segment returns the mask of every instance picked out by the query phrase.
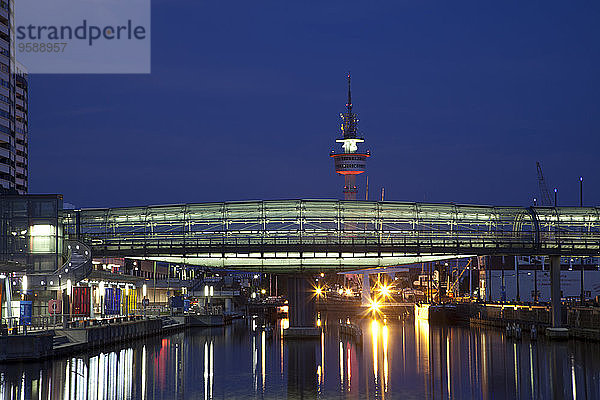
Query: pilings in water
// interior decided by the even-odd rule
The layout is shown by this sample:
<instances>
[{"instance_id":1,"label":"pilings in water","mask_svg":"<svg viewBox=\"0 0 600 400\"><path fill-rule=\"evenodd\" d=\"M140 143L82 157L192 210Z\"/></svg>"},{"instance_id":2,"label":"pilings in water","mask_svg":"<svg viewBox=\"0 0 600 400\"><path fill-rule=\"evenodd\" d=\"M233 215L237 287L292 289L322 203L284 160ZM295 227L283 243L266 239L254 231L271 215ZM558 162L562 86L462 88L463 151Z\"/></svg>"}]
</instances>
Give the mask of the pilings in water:
<instances>
[{"instance_id":1,"label":"pilings in water","mask_svg":"<svg viewBox=\"0 0 600 400\"><path fill-rule=\"evenodd\" d=\"M283 331L286 338L319 338L320 334L320 329L315 326L315 294L308 278L300 275L298 276L291 276L287 279L289 328Z\"/></svg>"},{"instance_id":2,"label":"pilings in water","mask_svg":"<svg viewBox=\"0 0 600 400\"><path fill-rule=\"evenodd\" d=\"M569 339L569 330L563 327L561 308L560 270L560 256L556 255L550 257L551 298L552 312L552 327L546 328L546 334L549 338L556 339Z\"/></svg>"}]
</instances>

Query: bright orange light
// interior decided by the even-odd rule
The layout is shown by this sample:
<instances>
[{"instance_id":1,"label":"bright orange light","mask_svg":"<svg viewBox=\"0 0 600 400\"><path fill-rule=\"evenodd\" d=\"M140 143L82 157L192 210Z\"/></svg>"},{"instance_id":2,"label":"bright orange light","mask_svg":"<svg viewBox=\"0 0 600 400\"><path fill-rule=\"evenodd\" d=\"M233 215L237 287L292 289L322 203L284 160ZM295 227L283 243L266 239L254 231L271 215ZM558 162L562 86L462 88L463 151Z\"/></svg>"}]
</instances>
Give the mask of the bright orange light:
<instances>
[{"instance_id":1,"label":"bright orange light","mask_svg":"<svg viewBox=\"0 0 600 400\"><path fill-rule=\"evenodd\" d=\"M381 283L379 285L379 292L381 296L385 299L390 299L392 295L392 291L393 287L391 284L387 284Z\"/></svg>"},{"instance_id":2,"label":"bright orange light","mask_svg":"<svg viewBox=\"0 0 600 400\"><path fill-rule=\"evenodd\" d=\"M338 288L338 293L339 295L343 295L344 291L344 289L340 288L339 290Z\"/></svg>"},{"instance_id":3,"label":"bright orange light","mask_svg":"<svg viewBox=\"0 0 600 400\"><path fill-rule=\"evenodd\" d=\"M320 327L321 325L321 319L317 319L317 326Z\"/></svg>"},{"instance_id":4,"label":"bright orange light","mask_svg":"<svg viewBox=\"0 0 600 400\"><path fill-rule=\"evenodd\" d=\"M387 286L382 286L380 290L380 293L384 296L386 297L390 295L390 288Z\"/></svg>"},{"instance_id":5,"label":"bright orange light","mask_svg":"<svg viewBox=\"0 0 600 400\"><path fill-rule=\"evenodd\" d=\"M371 302L368 309L372 314L379 313L380 311L380 306L381 304L376 300L371 300Z\"/></svg>"},{"instance_id":6,"label":"bright orange light","mask_svg":"<svg viewBox=\"0 0 600 400\"><path fill-rule=\"evenodd\" d=\"M350 288L346 288L345 291L346 296L352 296L353 294L352 290Z\"/></svg>"},{"instance_id":7,"label":"bright orange light","mask_svg":"<svg viewBox=\"0 0 600 400\"><path fill-rule=\"evenodd\" d=\"M323 291L322 288L318 287L315 290L316 295L320 297L321 296L323 295Z\"/></svg>"},{"instance_id":8,"label":"bright orange light","mask_svg":"<svg viewBox=\"0 0 600 400\"><path fill-rule=\"evenodd\" d=\"M320 274L321 277L324 277L324 273L322 271Z\"/></svg>"}]
</instances>

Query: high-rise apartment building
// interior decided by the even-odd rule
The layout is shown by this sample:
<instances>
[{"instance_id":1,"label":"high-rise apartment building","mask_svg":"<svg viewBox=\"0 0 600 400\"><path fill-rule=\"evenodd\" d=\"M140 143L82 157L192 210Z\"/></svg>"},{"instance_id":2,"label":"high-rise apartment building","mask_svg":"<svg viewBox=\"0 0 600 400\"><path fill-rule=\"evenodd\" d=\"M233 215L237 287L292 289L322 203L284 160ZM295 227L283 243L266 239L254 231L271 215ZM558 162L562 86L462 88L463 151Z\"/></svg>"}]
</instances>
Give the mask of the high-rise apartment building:
<instances>
[{"instance_id":1,"label":"high-rise apartment building","mask_svg":"<svg viewBox=\"0 0 600 400\"><path fill-rule=\"evenodd\" d=\"M26 71L16 60L14 16L14 0L0 0L0 187L8 189L15 189L18 194L26 194L28 189L28 81Z\"/></svg>"}]
</instances>

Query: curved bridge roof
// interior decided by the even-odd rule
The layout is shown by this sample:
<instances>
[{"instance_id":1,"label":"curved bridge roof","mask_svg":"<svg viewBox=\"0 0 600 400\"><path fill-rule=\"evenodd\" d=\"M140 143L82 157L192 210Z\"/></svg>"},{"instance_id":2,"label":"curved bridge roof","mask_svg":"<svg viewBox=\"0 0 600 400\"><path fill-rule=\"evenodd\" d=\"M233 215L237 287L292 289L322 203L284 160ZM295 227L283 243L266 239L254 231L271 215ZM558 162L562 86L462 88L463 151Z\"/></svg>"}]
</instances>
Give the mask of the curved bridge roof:
<instances>
[{"instance_id":1,"label":"curved bridge roof","mask_svg":"<svg viewBox=\"0 0 600 400\"><path fill-rule=\"evenodd\" d=\"M368 267L393 265L460 256L487 255L543 255L600 256L600 209L573 207L504 207L448 204L320 200L274 200L267 201L226 202L97 209L65 210L63 222L68 236L82 240L91 245L95 257L122 256L174 261L207 266L284 272L331 269L344 270Z\"/></svg>"}]
</instances>

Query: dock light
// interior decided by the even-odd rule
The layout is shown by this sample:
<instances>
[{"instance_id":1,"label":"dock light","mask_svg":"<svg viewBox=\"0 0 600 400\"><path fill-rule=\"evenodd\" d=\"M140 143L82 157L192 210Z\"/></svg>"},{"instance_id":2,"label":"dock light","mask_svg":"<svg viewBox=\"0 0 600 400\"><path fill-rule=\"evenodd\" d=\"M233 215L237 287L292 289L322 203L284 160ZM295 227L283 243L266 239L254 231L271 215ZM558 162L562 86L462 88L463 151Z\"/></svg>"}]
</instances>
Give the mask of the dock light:
<instances>
[{"instance_id":1,"label":"dock light","mask_svg":"<svg viewBox=\"0 0 600 400\"><path fill-rule=\"evenodd\" d=\"M254 291L251 295L251 298L254 299L256 298L256 294Z\"/></svg>"},{"instance_id":2,"label":"dock light","mask_svg":"<svg viewBox=\"0 0 600 400\"><path fill-rule=\"evenodd\" d=\"M321 327L322 323L321 324L321 319L319 319L321 318L317 319L317 327Z\"/></svg>"},{"instance_id":3,"label":"dock light","mask_svg":"<svg viewBox=\"0 0 600 400\"><path fill-rule=\"evenodd\" d=\"M26 275L24 275L22 279L22 290L23 294L26 294L28 286L28 279Z\"/></svg>"},{"instance_id":4,"label":"dock light","mask_svg":"<svg viewBox=\"0 0 600 400\"><path fill-rule=\"evenodd\" d=\"M204 297L208 297L209 295L209 289L208 285L205 285L204 290Z\"/></svg>"},{"instance_id":5,"label":"dock light","mask_svg":"<svg viewBox=\"0 0 600 400\"><path fill-rule=\"evenodd\" d=\"M144 283L142 287L143 297L145 298L147 294L147 285L145 284Z\"/></svg>"},{"instance_id":6,"label":"dock light","mask_svg":"<svg viewBox=\"0 0 600 400\"><path fill-rule=\"evenodd\" d=\"M320 274L321 277L324 277L324 273L322 271Z\"/></svg>"},{"instance_id":7,"label":"dock light","mask_svg":"<svg viewBox=\"0 0 600 400\"><path fill-rule=\"evenodd\" d=\"M392 293L391 294L392 289L392 285L385 284L381 284L379 290L380 295L384 298L390 298Z\"/></svg>"},{"instance_id":8,"label":"dock light","mask_svg":"<svg viewBox=\"0 0 600 400\"><path fill-rule=\"evenodd\" d=\"M368 309L372 314L375 314L380 312L380 304L379 302L375 300L371 300Z\"/></svg>"},{"instance_id":9,"label":"dock light","mask_svg":"<svg viewBox=\"0 0 600 400\"><path fill-rule=\"evenodd\" d=\"M262 295L266 294L266 289L261 289L261 294L264 294Z\"/></svg>"},{"instance_id":10,"label":"dock light","mask_svg":"<svg viewBox=\"0 0 600 400\"><path fill-rule=\"evenodd\" d=\"M382 296L388 297L390 294L390 287L386 285L385 285L381 287L380 292Z\"/></svg>"},{"instance_id":11,"label":"dock light","mask_svg":"<svg viewBox=\"0 0 600 400\"><path fill-rule=\"evenodd\" d=\"M341 295L343 295L344 291L344 289L340 288L338 290L338 294Z\"/></svg>"},{"instance_id":12,"label":"dock light","mask_svg":"<svg viewBox=\"0 0 600 400\"><path fill-rule=\"evenodd\" d=\"M72 283L70 279L67 279L66 290L68 296L71 296L72 292Z\"/></svg>"},{"instance_id":13,"label":"dock light","mask_svg":"<svg viewBox=\"0 0 600 400\"><path fill-rule=\"evenodd\" d=\"M353 294L352 290L350 288L346 288L345 292L346 296L352 296Z\"/></svg>"},{"instance_id":14,"label":"dock light","mask_svg":"<svg viewBox=\"0 0 600 400\"><path fill-rule=\"evenodd\" d=\"M318 287L315 290L316 295L319 297L321 297L323 295L323 291L322 288Z\"/></svg>"},{"instance_id":15,"label":"dock light","mask_svg":"<svg viewBox=\"0 0 600 400\"><path fill-rule=\"evenodd\" d=\"M0 274L0 279L5 279L6 277L6 275L4 274Z\"/></svg>"}]
</instances>

